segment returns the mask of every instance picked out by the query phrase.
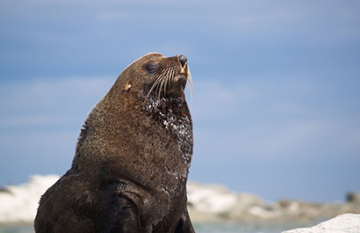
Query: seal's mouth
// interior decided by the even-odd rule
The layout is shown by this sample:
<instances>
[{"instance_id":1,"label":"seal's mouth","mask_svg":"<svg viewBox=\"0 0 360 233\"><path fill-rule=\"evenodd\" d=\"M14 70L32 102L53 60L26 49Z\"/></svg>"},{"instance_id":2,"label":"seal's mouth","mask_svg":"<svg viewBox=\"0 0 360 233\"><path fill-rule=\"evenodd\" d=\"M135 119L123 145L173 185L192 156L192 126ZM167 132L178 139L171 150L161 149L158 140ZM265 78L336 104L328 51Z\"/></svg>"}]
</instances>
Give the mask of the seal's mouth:
<instances>
[{"instance_id":1,"label":"seal's mouth","mask_svg":"<svg viewBox=\"0 0 360 233\"><path fill-rule=\"evenodd\" d=\"M170 97L180 97L184 94L184 90L187 82L192 92L192 80L190 72L187 64L187 60L186 56L182 55L178 55L177 57L170 58L172 62L164 68L154 82L152 83L147 95L147 99L151 95L155 95L158 99Z\"/></svg>"}]
</instances>

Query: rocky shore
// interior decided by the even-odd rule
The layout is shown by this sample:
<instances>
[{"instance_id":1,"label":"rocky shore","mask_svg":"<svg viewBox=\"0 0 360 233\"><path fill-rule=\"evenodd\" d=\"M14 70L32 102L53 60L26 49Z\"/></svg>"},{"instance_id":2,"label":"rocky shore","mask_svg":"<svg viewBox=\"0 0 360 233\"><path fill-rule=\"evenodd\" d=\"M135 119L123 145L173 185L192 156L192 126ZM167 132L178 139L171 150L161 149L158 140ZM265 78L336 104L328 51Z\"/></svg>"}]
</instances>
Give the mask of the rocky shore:
<instances>
[{"instance_id":1,"label":"rocky shore","mask_svg":"<svg viewBox=\"0 0 360 233\"><path fill-rule=\"evenodd\" d=\"M221 222L225 221L244 222L318 222L322 220L329 219L345 213L355 213L360 214L360 193L347 193L346 202L337 202L324 204L304 202L290 199L278 201L270 204L265 202L259 197L252 194L244 193L235 193L221 186L211 185L207 185L196 183L188 183L188 205L189 211L192 221L197 222Z\"/></svg>"},{"instance_id":2,"label":"rocky shore","mask_svg":"<svg viewBox=\"0 0 360 233\"><path fill-rule=\"evenodd\" d=\"M252 194L246 193L239 193L233 192L221 186L195 183L188 183L188 207L191 218L194 223L219 222L317 222L335 217L335 216L346 213L360 214L360 193L351 193L347 194L347 201L323 204L311 203L293 200L282 200L272 203L267 203L261 198ZM0 225L15 224L32 224L37 208L39 199L46 189L54 183L59 177L54 174L49 176L33 176L28 183L16 186L10 186L0 189Z\"/></svg>"},{"instance_id":3,"label":"rocky shore","mask_svg":"<svg viewBox=\"0 0 360 233\"><path fill-rule=\"evenodd\" d=\"M359 233L360 231L360 215L358 214L343 214L327 221L321 223L313 227L307 228L300 228L292 230L281 232L284 233Z\"/></svg>"}]
</instances>

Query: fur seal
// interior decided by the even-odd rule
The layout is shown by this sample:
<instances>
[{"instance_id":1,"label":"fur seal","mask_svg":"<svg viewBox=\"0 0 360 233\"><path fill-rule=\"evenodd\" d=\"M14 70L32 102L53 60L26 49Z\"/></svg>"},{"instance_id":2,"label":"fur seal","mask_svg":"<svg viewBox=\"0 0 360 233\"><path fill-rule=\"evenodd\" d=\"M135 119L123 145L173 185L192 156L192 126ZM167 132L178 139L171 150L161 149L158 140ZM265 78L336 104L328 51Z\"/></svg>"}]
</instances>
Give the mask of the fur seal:
<instances>
[{"instance_id":1,"label":"fur seal","mask_svg":"<svg viewBox=\"0 0 360 233\"><path fill-rule=\"evenodd\" d=\"M187 82L191 84L191 76L188 68L186 56L165 57L158 53L150 53L140 58L128 66L119 76L109 91L95 106L89 114L80 133L72 166L41 198L34 224L36 233L50 232L59 233L85 232L89 233L102 232L194 232L187 210L186 184L193 151L192 121L185 97L184 90Z\"/></svg>"}]
</instances>

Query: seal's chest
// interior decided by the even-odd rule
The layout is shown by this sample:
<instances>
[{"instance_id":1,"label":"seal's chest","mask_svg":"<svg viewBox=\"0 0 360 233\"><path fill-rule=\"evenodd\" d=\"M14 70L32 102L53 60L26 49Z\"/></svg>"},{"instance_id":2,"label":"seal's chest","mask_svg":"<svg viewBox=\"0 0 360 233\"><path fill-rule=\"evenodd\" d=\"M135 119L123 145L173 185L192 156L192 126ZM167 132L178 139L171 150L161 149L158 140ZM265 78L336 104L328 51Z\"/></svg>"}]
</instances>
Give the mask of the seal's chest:
<instances>
[{"instance_id":1,"label":"seal's chest","mask_svg":"<svg viewBox=\"0 0 360 233\"><path fill-rule=\"evenodd\" d=\"M169 134L173 137L181 152L186 164L190 164L193 150L193 141L192 122L191 117L185 98L163 98L159 99L155 97L149 97L144 107L152 119L153 119L163 126Z\"/></svg>"}]
</instances>

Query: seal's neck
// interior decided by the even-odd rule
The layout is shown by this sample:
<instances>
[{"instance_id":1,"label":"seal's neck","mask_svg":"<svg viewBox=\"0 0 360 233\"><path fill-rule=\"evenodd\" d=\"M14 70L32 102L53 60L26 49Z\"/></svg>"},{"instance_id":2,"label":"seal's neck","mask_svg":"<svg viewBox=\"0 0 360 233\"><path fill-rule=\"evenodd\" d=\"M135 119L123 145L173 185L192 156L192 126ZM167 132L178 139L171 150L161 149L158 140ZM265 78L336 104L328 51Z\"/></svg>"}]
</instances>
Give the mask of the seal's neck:
<instances>
[{"instance_id":1,"label":"seal's neck","mask_svg":"<svg viewBox=\"0 0 360 233\"><path fill-rule=\"evenodd\" d=\"M190 113L184 96L180 97L157 98L153 96L148 98L145 103L144 106L145 111L150 115L150 117L162 124L165 129L173 136L177 143L184 159L186 164L190 166L193 150L193 143L192 122Z\"/></svg>"}]
</instances>

